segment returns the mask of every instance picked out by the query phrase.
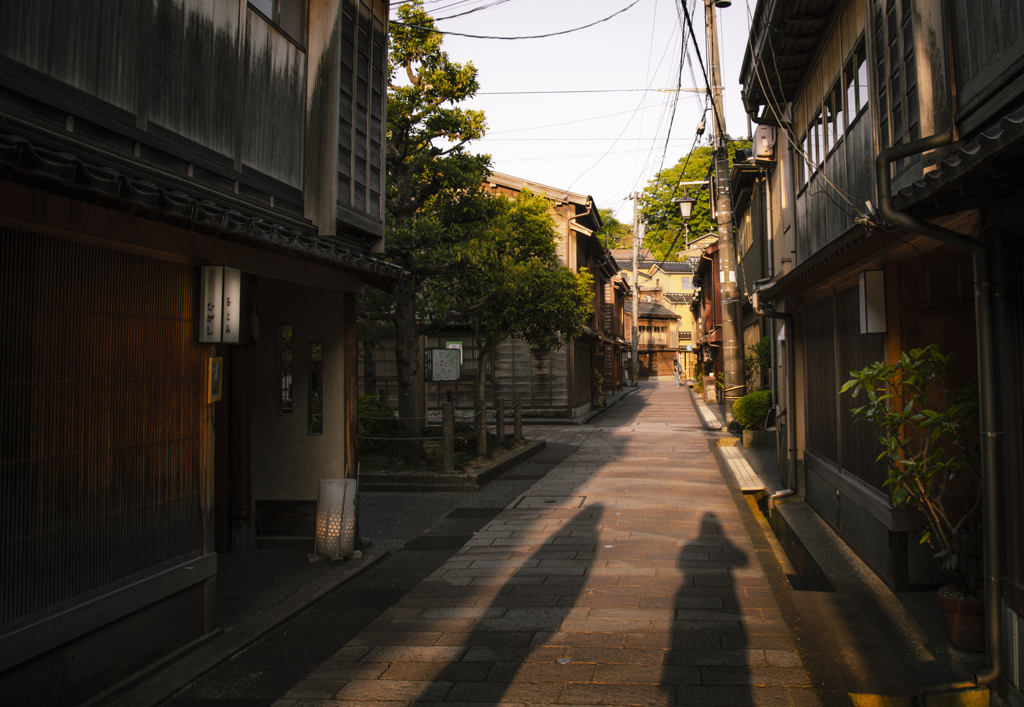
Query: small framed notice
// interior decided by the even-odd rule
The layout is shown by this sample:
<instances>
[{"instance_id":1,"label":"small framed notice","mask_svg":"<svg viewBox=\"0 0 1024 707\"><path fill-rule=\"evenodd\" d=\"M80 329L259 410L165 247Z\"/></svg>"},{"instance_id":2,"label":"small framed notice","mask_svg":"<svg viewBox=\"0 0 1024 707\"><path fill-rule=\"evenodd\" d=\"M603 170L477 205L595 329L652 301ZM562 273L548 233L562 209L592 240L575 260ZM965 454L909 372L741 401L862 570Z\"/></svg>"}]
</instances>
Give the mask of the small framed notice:
<instances>
[{"instance_id":1,"label":"small framed notice","mask_svg":"<svg viewBox=\"0 0 1024 707\"><path fill-rule=\"evenodd\" d=\"M209 360L209 374L208 403L212 403L221 400L223 389L223 361L222 357L211 357Z\"/></svg>"}]
</instances>

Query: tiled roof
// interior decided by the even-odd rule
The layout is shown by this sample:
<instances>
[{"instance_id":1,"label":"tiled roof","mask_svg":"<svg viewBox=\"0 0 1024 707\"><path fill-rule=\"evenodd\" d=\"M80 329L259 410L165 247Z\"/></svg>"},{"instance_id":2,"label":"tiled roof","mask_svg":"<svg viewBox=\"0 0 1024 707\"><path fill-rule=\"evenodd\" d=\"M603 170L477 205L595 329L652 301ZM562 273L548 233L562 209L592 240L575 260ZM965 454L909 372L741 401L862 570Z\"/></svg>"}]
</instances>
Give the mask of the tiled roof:
<instances>
[{"instance_id":1,"label":"tiled roof","mask_svg":"<svg viewBox=\"0 0 1024 707\"><path fill-rule=\"evenodd\" d=\"M639 316L643 317L680 319L678 314L658 303L639 301ZM632 313L632 300L627 300L624 304L625 311Z\"/></svg>"},{"instance_id":2,"label":"tiled roof","mask_svg":"<svg viewBox=\"0 0 1024 707\"><path fill-rule=\"evenodd\" d=\"M258 247L257 242L264 242L350 267L374 278L385 278L393 281L405 274L401 267L359 251L346 248L318 237L315 233L265 220L252 213L245 213L224 205L122 173L112 167L86 163L76 155L45 149L20 136L0 134L0 164L81 187L106 196L129 202L202 225L243 235L253 239L252 245Z\"/></svg>"},{"instance_id":3,"label":"tiled roof","mask_svg":"<svg viewBox=\"0 0 1024 707\"><path fill-rule=\"evenodd\" d=\"M665 293L664 298L673 304L690 304L693 300L693 293Z\"/></svg>"},{"instance_id":4,"label":"tiled roof","mask_svg":"<svg viewBox=\"0 0 1024 707\"><path fill-rule=\"evenodd\" d=\"M911 203L916 203L933 196L944 188L952 185L966 176L968 172L980 166L1000 153L1024 142L1024 106L999 120L998 124L980 134L965 146L943 159L938 168L929 172L921 179L900 190L894 197L894 204L898 211ZM1008 186L1015 190L1017 185L1011 182Z\"/></svg>"}]
</instances>

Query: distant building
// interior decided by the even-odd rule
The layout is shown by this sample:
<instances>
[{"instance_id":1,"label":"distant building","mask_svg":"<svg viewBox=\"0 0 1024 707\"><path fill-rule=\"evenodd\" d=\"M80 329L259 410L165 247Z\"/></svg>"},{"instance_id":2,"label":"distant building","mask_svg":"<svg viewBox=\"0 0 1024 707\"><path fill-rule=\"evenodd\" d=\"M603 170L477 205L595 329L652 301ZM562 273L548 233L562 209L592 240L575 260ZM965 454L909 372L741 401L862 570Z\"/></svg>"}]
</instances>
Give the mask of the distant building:
<instances>
[{"instance_id":1,"label":"distant building","mask_svg":"<svg viewBox=\"0 0 1024 707\"><path fill-rule=\"evenodd\" d=\"M653 356L653 351L649 351L646 358L641 357L641 376L672 376L671 360L664 355L667 347L672 349L684 372L684 377L689 377L692 372L696 326L690 307L694 295L692 279L699 257L699 251L685 251L681 261L659 261L651 258L638 260L638 287L640 303L640 327L651 326L657 328L668 326L673 328L671 339L674 343L664 345L657 356ZM645 304L649 300L677 318L670 325L664 322L644 324ZM631 259L626 261L617 260L620 277L630 283L632 279L632 264ZM631 336L632 324L627 323L627 336ZM627 308L631 312L631 298ZM655 330L653 334L663 333ZM645 341L642 335L640 341Z\"/></svg>"}]
</instances>

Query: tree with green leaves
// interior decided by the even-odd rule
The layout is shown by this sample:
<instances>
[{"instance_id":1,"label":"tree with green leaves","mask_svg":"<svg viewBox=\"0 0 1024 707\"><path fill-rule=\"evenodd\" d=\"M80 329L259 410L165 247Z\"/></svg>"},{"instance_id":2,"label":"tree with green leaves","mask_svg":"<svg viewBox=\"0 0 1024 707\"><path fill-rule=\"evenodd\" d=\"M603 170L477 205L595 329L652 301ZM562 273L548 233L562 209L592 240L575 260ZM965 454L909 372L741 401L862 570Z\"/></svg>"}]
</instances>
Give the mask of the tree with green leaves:
<instances>
[{"instance_id":1,"label":"tree with green leaves","mask_svg":"<svg viewBox=\"0 0 1024 707\"><path fill-rule=\"evenodd\" d=\"M709 203L710 191L709 187L682 187L681 182L709 180L715 151L711 146L702 146L694 149L676 164L661 171L648 184L641 196L641 218L646 225L643 242L657 260L677 260L676 253L685 250L685 230L678 206L674 200L685 195L696 199L689 223L690 238L694 238L715 231L716 227L712 221ZM752 145L749 140L728 141L729 161L731 167L736 149L747 149Z\"/></svg>"},{"instance_id":2,"label":"tree with green leaves","mask_svg":"<svg viewBox=\"0 0 1024 707\"><path fill-rule=\"evenodd\" d=\"M500 195L492 198L486 226L465 251L465 267L431 288L431 307L439 310L466 312L465 320L473 329L480 357L477 370L475 399L484 397L484 376L493 348L508 339L517 338L543 349L557 348L577 336L592 316L592 276L585 270L575 274L560 263L557 253L557 232L545 198L524 189L513 200Z\"/></svg>"},{"instance_id":3,"label":"tree with green leaves","mask_svg":"<svg viewBox=\"0 0 1024 707\"><path fill-rule=\"evenodd\" d=\"M417 378L419 370L418 337L461 317L465 313L429 308L424 292L435 277L452 275L465 267L465 250L487 216L488 195L481 192L489 167L489 156L469 153L465 144L484 135L485 125L484 113L460 106L479 89L474 65L452 61L442 49L442 35L433 30L435 24L418 0L398 6L398 20L390 28L386 165L386 237L384 257L406 270L391 297L369 292L361 300L361 317L380 323L377 327L364 326L364 349L383 331L394 331L400 417L412 437L419 427Z\"/></svg>"},{"instance_id":4,"label":"tree with green leaves","mask_svg":"<svg viewBox=\"0 0 1024 707\"><path fill-rule=\"evenodd\" d=\"M613 210L609 208L599 209L600 217L603 225L599 236L609 249L618 248L629 248L632 244L632 224L625 224L619 221L615 218Z\"/></svg>"},{"instance_id":5,"label":"tree with green leaves","mask_svg":"<svg viewBox=\"0 0 1024 707\"><path fill-rule=\"evenodd\" d=\"M465 144L484 135L484 113L459 106L479 89L473 63L454 63L441 48L441 37L419 0L398 7L399 20L390 26L385 257L406 270L392 294L368 291L360 298L364 349L375 343L375 339L393 331L398 379L398 410L408 437L418 437L419 338L453 323L473 326L485 356L502 339L519 336L537 345L555 345L577 334L589 314L590 276L574 274L557 263L554 227L544 198L524 193L514 200L493 196L482 188L489 171L489 156L469 153Z\"/></svg>"}]
</instances>

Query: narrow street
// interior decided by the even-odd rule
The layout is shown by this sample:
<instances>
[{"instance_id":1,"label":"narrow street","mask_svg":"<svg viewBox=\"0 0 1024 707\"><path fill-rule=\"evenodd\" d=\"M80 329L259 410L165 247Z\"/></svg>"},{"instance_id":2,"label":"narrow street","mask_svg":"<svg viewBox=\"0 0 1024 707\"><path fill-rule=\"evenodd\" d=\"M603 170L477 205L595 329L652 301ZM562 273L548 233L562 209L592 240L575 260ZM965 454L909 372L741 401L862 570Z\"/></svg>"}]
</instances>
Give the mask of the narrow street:
<instances>
[{"instance_id":1,"label":"narrow street","mask_svg":"<svg viewBox=\"0 0 1024 707\"><path fill-rule=\"evenodd\" d=\"M647 384L586 426L532 426L526 436L576 448L406 594L392 605L353 637L347 625L307 627L321 641L337 635L336 650L272 704L281 707L357 704L407 705L432 703L626 705L810 705L821 704L775 596L777 592L758 559L757 530L740 495L725 480L685 389L665 383ZM177 699L174 704L201 704Z\"/></svg>"}]
</instances>

